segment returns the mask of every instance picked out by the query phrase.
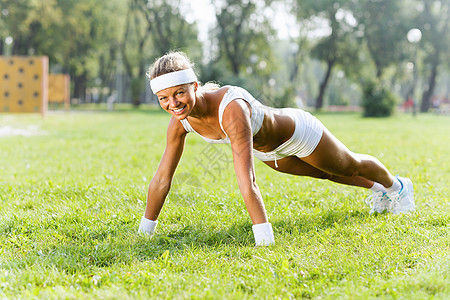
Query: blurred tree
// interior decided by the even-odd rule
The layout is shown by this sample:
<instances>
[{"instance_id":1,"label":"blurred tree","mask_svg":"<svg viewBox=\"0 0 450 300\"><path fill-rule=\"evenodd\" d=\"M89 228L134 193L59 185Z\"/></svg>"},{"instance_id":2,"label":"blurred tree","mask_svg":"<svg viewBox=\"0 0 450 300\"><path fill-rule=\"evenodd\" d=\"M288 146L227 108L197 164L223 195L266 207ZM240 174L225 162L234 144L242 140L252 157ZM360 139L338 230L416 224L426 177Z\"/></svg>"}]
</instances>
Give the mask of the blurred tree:
<instances>
[{"instance_id":1,"label":"blurred tree","mask_svg":"<svg viewBox=\"0 0 450 300\"><path fill-rule=\"evenodd\" d=\"M7 35L12 37L12 47L10 55L49 55L51 66L59 65L61 70L70 74L73 82L73 96L83 101L88 80L97 78L99 70L102 77L111 77L111 71L106 72L106 64L110 66L114 58L106 59L105 53L109 53L114 47L121 22L119 16L120 0L4 0L0 0L0 27L0 37Z\"/></svg>"},{"instance_id":2,"label":"blurred tree","mask_svg":"<svg viewBox=\"0 0 450 300\"><path fill-rule=\"evenodd\" d=\"M100 16L93 25L97 28L98 34L97 42L95 45L95 51L92 55L91 63L95 66L94 74L96 78L94 85L98 85L103 88L108 86L110 95L115 84L115 79L117 68L117 61L120 54L120 38L124 29L124 20L122 12L125 10L125 3L121 0L101 0L99 9L103 11L98 13ZM98 101L103 102L104 93L101 93Z\"/></svg>"},{"instance_id":3,"label":"blurred tree","mask_svg":"<svg viewBox=\"0 0 450 300\"><path fill-rule=\"evenodd\" d=\"M51 59L54 49L53 45L49 39L49 33L52 33L53 24L57 22L61 19L61 13L55 0L43 1L45 0L0 0L0 37L3 42L6 37L11 37L11 55L21 55L44 54L49 55Z\"/></svg>"},{"instance_id":4,"label":"blurred tree","mask_svg":"<svg viewBox=\"0 0 450 300\"><path fill-rule=\"evenodd\" d=\"M79 99L83 102L85 98L89 78L97 79L100 57L105 61L105 53L110 53L110 49L114 46L120 31L120 10L116 9L121 7L119 0L58 0L58 4L64 17L62 18L59 33L62 34L60 48L58 52L60 52L63 68L69 70L74 83L73 88L73 96ZM116 58L110 57L110 64Z\"/></svg>"},{"instance_id":5,"label":"blurred tree","mask_svg":"<svg viewBox=\"0 0 450 300\"><path fill-rule=\"evenodd\" d=\"M152 38L154 51L153 55L158 57L174 49L182 49L187 52L192 54L199 55L199 49L201 49L201 45L198 39L198 31L195 23L188 22L184 16L183 9L187 7L182 7L183 1L179 0L155 0L153 1L141 1L145 3L145 6L141 4L141 10L145 15L148 22L152 24Z\"/></svg>"},{"instance_id":6,"label":"blurred tree","mask_svg":"<svg viewBox=\"0 0 450 300\"><path fill-rule=\"evenodd\" d=\"M146 5L146 1L134 0L129 0L127 3L127 10L125 22L125 29L123 35L123 39L121 43L121 56L126 74L130 81L131 93L131 100L133 105L137 107L141 104L141 94L145 86L144 76L145 72L145 64L149 59L149 55L146 50L151 48L147 45L150 44L152 27L153 23L146 20L146 16L142 13L148 8L144 8L141 6Z\"/></svg>"},{"instance_id":7,"label":"blurred tree","mask_svg":"<svg viewBox=\"0 0 450 300\"><path fill-rule=\"evenodd\" d=\"M131 92L132 102L134 106L139 106L142 101L142 95L147 81L144 76L149 60L162 55L172 50L182 49L187 52L201 52L201 45L197 38L197 31L194 24L187 23L180 10L181 1L159 0L152 1L142 0L129 0L124 36L122 44L122 56L125 68L131 81Z\"/></svg>"},{"instance_id":8,"label":"blurred tree","mask_svg":"<svg viewBox=\"0 0 450 300\"><path fill-rule=\"evenodd\" d=\"M395 106L398 101L397 98L393 92L383 86L383 83L376 79L370 79L366 81L363 85L363 101L362 105L364 109L363 117L386 117L391 116L394 110Z\"/></svg>"},{"instance_id":9,"label":"blurred tree","mask_svg":"<svg viewBox=\"0 0 450 300\"><path fill-rule=\"evenodd\" d=\"M450 49L450 40L448 37L450 18L450 1L430 1L424 0L417 2L421 11L418 16L418 22L423 33L423 39L424 49L426 53L424 64L429 74L422 97L420 108L421 112L427 112L431 105L431 100L436 84L440 65L446 65L444 60L447 60L447 69Z\"/></svg>"},{"instance_id":10,"label":"blurred tree","mask_svg":"<svg viewBox=\"0 0 450 300\"><path fill-rule=\"evenodd\" d=\"M267 16L275 9L268 5L273 1L255 0L220 0L210 2L215 6L217 25L211 32L212 36L212 45L211 60L203 69L202 73L205 79L225 82L228 84L239 85L244 87L266 104L278 106L275 102L281 98L277 96L277 92L285 93L282 86L276 82L274 75L279 68L279 61L275 58L273 44L276 43L276 34Z\"/></svg>"},{"instance_id":11,"label":"blurred tree","mask_svg":"<svg viewBox=\"0 0 450 300\"><path fill-rule=\"evenodd\" d=\"M333 68L338 65L348 69L358 63L358 54L359 48L354 33L355 28L357 24L354 18L351 10L352 4L350 0L296 0L293 5L296 16L300 23L304 23L308 21L325 21L329 27L329 34L321 34L324 35L311 50L311 56L316 58L326 63L326 71L324 76L319 85L319 93L316 99L315 106L316 109L321 109L323 105L325 92L331 76Z\"/></svg>"},{"instance_id":12,"label":"blurred tree","mask_svg":"<svg viewBox=\"0 0 450 300\"><path fill-rule=\"evenodd\" d=\"M264 1L260 1L223 0L213 2L216 10L217 28L216 34L218 47L218 55L217 59L224 59L227 63L234 76L239 76L244 71L264 73L273 71L272 66L273 55L271 47L269 43L269 39L274 36L274 32L269 22L262 12L265 6Z\"/></svg>"},{"instance_id":13,"label":"blurred tree","mask_svg":"<svg viewBox=\"0 0 450 300\"><path fill-rule=\"evenodd\" d=\"M410 27L410 16L408 16L409 9L405 9L409 5L408 2L401 0L354 0L352 10L357 21L363 29L365 41L371 57L375 63L376 71L376 77L381 79L384 69L395 62L400 63L404 58L404 46L407 42L405 38Z\"/></svg>"}]
</instances>

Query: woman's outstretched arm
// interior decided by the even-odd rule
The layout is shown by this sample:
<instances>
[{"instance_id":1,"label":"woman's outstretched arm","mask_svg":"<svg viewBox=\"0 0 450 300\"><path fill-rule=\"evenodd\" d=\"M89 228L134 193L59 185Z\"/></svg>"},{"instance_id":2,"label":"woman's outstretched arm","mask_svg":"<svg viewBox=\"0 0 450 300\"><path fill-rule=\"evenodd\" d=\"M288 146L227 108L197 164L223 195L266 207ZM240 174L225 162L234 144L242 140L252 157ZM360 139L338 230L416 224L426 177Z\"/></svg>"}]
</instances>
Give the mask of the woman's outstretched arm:
<instances>
[{"instance_id":1,"label":"woman's outstretched arm","mask_svg":"<svg viewBox=\"0 0 450 300\"><path fill-rule=\"evenodd\" d=\"M147 204L144 216L147 219L156 221L164 203L167 195L169 191L174 173L182 155L185 141L186 133L179 120L172 118L170 121L167 132L167 139L166 148L158 168L149 185L147 200Z\"/></svg>"},{"instance_id":2,"label":"woman's outstretched arm","mask_svg":"<svg viewBox=\"0 0 450 300\"><path fill-rule=\"evenodd\" d=\"M235 100L228 105L224 112L222 125L225 131L230 138L235 171L239 187L253 224L267 223L267 217L264 205L259 188L256 182L252 151L253 147L253 138L250 120L250 109L247 103L242 100Z\"/></svg>"},{"instance_id":3,"label":"woman's outstretched arm","mask_svg":"<svg viewBox=\"0 0 450 300\"><path fill-rule=\"evenodd\" d=\"M265 246L274 244L274 237L271 225L268 220L260 191L256 183L256 179L253 160L253 138L250 119L251 115L251 111L249 106L244 100L235 100L228 105L224 112L222 125L230 139L231 143L235 171L241 193L244 199L247 210L253 223L252 231L253 230L256 246Z\"/></svg>"}]
</instances>

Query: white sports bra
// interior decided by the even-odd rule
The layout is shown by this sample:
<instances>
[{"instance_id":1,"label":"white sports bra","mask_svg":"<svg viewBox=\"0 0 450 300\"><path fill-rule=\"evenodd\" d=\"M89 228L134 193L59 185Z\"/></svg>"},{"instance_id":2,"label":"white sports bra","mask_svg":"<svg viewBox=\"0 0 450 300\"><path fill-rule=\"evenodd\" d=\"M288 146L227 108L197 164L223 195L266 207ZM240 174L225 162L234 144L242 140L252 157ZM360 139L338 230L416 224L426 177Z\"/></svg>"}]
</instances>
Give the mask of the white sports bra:
<instances>
[{"instance_id":1,"label":"white sports bra","mask_svg":"<svg viewBox=\"0 0 450 300\"><path fill-rule=\"evenodd\" d=\"M244 89L239 87L231 86L228 90L223 97L219 106L218 115L219 113L219 123L222 130L225 134L227 138L221 139L212 139L204 137L199 134L206 142L211 143L219 144L230 143L230 139L224 130L222 125L222 121L223 113L227 105L232 101L237 99L241 99L245 101L250 104L251 108L251 127L253 136L257 134L261 127L264 119L264 112L262 108L262 104L257 100L248 92ZM198 134L192 127L186 118L181 120L182 125L187 132L194 132Z\"/></svg>"}]
</instances>

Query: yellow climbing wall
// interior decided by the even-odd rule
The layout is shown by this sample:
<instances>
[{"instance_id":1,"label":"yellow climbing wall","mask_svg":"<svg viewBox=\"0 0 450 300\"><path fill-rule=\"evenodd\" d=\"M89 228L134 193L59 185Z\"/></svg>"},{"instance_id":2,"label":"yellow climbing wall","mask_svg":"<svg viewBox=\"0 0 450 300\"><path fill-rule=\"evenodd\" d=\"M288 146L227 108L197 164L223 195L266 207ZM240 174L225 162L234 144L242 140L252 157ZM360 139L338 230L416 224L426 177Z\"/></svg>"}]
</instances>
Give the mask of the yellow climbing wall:
<instances>
[{"instance_id":1,"label":"yellow climbing wall","mask_svg":"<svg viewBox=\"0 0 450 300\"><path fill-rule=\"evenodd\" d=\"M48 104L48 57L44 56L12 56L8 57L4 56L0 56L0 112L11 112L15 113L30 112L40 112L44 114L47 112Z\"/></svg>"},{"instance_id":2,"label":"yellow climbing wall","mask_svg":"<svg viewBox=\"0 0 450 300\"><path fill-rule=\"evenodd\" d=\"M68 109L70 105L70 76L67 74L49 74L49 80L48 85L49 89L48 102L53 103L64 104L65 108Z\"/></svg>"}]
</instances>

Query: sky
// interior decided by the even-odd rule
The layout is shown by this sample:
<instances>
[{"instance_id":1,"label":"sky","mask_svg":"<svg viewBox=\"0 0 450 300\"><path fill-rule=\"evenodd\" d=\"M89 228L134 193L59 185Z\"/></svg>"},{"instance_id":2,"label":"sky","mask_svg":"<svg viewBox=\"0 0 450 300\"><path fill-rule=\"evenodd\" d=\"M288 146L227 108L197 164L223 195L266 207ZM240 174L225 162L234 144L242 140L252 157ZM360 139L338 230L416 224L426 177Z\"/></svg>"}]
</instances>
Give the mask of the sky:
<instances>
[{"instance_id":1,"label":"sky","mask_svg":"<svg viewBox=\"0 0 450 300\"><path fill-rule=\"evenodd\" d=\"M207 38L208 31L210 27L214 24L215 20L215 14L214 9L210 1L211 0L191 0L190 3L191 8L193 14L192 18L194 18L198 25L199 29L199 39L203 41Z\"/></svg>"},{"instance_id":2,"label":"sky","mask_svg":"<svg viewBox=\"0 0 450 300\"><path fill-rule=\"evenodd\" d=\"M191 18L195 19L199 27L199 39L204 42L207 38L209 29L215 24L215 12L210 0L190 0L190 8L188 7L186 12L188 20ZM279 38L286 39L290 36L299 36L295 31L295 21L293 17L288 15L284 6L284 4L277 4L281 7L277 7L276 11L268 10L267 13L273 22L273 26L277 31Z\"/></svg>"}]
</instances>

